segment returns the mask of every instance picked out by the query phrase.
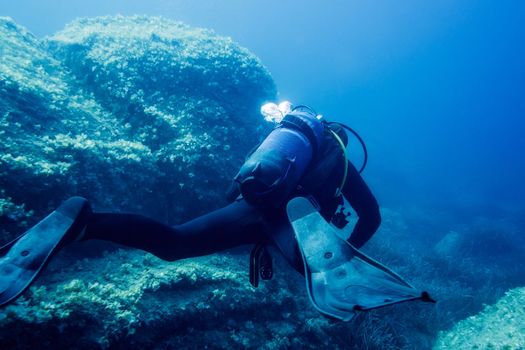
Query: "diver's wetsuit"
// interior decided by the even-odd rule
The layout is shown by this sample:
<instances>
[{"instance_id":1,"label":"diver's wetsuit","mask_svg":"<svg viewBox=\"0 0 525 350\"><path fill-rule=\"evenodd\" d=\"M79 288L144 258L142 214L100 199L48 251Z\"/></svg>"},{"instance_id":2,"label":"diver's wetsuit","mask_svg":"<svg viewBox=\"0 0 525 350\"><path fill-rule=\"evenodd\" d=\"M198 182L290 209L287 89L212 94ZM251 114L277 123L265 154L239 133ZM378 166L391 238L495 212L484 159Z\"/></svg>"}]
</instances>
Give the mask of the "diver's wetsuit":
<instances>
[{"instance_id":1,"label":"diver's wetsuit","mask_svg":"<svg viewBox=\"0 0 525 350\"><path fill-rule=\"evenodd\" d=\"M302 264L294 237L293 229L287 219L285 207L274 209L262 209L254 207L241 198L231 204L178 226L171 227L140 215L113 213L94 213L87 226L83 239L103 239L147 251L165 260L171 261L184 258L206 255L244 244L261 243L275 243L281 250L286 258L297 270L302 271ZM304 178L296 195L312 195L320 206L322 215L329 221L332 217L338 205L342 203L342 198L333 196L342 179L342 152L331 136L327 135L328 142L326 142ZM381 221L377 201L354 166L349 162L348 173L342 192L359 217L358 221L349 239L350 243L358 248L367 242L377 229Z\"/></svg>"}]
</instances>

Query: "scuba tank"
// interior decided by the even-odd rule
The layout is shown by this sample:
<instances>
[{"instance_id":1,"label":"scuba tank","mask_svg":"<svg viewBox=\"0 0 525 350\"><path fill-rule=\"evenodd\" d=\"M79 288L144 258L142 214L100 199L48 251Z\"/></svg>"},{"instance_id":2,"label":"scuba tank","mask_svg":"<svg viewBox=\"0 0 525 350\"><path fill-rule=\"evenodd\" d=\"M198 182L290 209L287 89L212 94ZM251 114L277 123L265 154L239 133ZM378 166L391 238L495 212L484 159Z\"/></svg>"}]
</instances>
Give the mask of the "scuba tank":
<instances>
[{"instance_id":1,"label":"scuba tank","mask_svg":"<svg viewBox=\"0 0 525 350\"><path fill-rule=\"evenodd\" d=\"M304 106L298 106L284 116L277 126L248 158L243 165L234 179L234 184L247 202L253 205L279 207L292 194L309 164L316 154L322 142L324 126L322 122L311 108Z\"/></svg>"}]
</instances>

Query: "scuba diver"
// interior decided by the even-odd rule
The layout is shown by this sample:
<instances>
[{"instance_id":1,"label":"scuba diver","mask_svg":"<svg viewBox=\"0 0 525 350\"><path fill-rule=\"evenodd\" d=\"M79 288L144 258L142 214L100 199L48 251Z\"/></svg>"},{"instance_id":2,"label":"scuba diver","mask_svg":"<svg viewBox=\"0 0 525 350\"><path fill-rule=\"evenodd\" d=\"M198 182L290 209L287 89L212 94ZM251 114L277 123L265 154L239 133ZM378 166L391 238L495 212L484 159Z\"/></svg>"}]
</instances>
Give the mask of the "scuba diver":
<instances>
[{"instance_id":1,"label":"scuba diver","mask_svg":"<svg viewBox=\"0 0 525 350\"><path fill-rule=\"evenodd\" d=\"M52 256L69 243L96 239L110 241L149 252L164 260L171 261L210 254L241 245L254 244L250 260L250 282L256 287L260 279L272 278L271 258L266 248L267 244L276 246L292 266L306 277L308 293L313 304L323 314L343 320L351 319L356 310L364 310L406 300L426 299L426 292L418 292L394 273L357 250L364 245L378 229L381 219L378 203L358 171L347 158L346 148L349 139L344 129L353 130L342 124L327 122L310 107L298 106L294 108L287 102L279 105L267 104L261 110L266 119L275 121L276 126L262 143L249 155L236 176L228 193L229 205L182 224L172 227L140 215L121 213L93 212L88 201L81 197L73 197L65 201L53 212L22 235L0 249L0 305L4 305L14 300L29 286ZM346 242L330 232L344 228L348 221L344 210L345 198L357 214L359 218Z\"/></svg>"}]
</instances>

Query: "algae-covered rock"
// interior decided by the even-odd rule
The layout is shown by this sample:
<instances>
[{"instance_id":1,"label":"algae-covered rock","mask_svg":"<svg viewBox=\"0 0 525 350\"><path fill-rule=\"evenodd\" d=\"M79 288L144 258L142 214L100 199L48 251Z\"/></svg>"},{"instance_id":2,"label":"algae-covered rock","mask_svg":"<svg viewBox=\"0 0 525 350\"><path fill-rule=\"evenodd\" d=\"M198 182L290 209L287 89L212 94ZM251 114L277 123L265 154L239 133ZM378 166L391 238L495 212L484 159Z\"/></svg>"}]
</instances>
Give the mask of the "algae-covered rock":
<instances>
[{"instance_id":1,"label":"algae-covered rock","mask_svg":"<svg viewBox=\"0 0 525 350\"><path fill-rule=\"evenodd\" d=\"M257 112L260 103L275 96L275 86L268 72L254 55L228 38L220 37L208 30L194 28L160 18L119 16L77 20L55 35L45 40L40 40L8 18L0 18L0 199L3 203L0 219L4 236L21 231L70 195L82 195L90 199L96 209L136 211L171 223L187 219L224 203L222 197L228 182L242 161L244 155L262 135L261 129L265 127Z\"/></svg>"},{"instance_id":2,"label":"algae-covered rock","mask_svg":"<svg viewBox=\"0 0 525 350\"><path fill-rule=\"evenodd\" d=\"M433 349L502 349L508 350L525 348L525 288L516 288L509 291L496 304L486 306L484 310L478 314L470 317L456 324L451 330L441 333Z\"/></svg>"},{"instance_id":3,"label":"algae-covered rock","mask_svg":"<svg viewBox=\"0 0 525 350\"><path fill-rule=\"evenodd\" d=\"M53 263L46 274L24 297L0 312L0 348L54 349L59 348L92 349L118 348L135 349L259 348L268 349L301 348L325 348L342 349L348 347L338 336L348 333L349 325L324 318L309 304L300 275L284 278L290 271L278 260L278 276L254 290L248 282L247 269L248 258L240 260L236 255L217 255L170 263L164 262L150 255L135 251L120 250L99 258L72 260L68 265Z\"/></svg>"}]
</instances>

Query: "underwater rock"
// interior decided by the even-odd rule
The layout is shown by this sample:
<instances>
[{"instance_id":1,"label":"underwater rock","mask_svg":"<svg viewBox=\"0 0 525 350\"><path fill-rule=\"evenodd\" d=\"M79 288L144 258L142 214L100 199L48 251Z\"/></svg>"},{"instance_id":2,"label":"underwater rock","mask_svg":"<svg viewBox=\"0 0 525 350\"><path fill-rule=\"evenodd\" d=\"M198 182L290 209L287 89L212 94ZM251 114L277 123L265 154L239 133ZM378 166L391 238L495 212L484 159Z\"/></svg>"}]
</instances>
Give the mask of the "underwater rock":
<instances>
[{"instance_id":1,"label":"underwater rock","mask_svg":"<svg viewBox=\"0 0 525 350\"><path fill-rule=\"evenodd\" d=\"M434 246L434 250L439 256L448 257L455 255L458 255L459 246L461 242L461 235L457 232L452 230L443 236L443 238Z\"/></svg>"},{"instance_id":2,"label":"underwater rock","mask_svg":"<svg viewBox=\"0 0 525 350\"><path fill-rule=\"evenodd\" d=\"M0 311L0 348L44 349L51 348L97 349L114 348L138 349L257 348L273 349L296 348L348 348L338 334L347 334L349 325L324 318L309 303L301 276L297 274L285 278L281 275L292 273L281 258L277 277L254 289L248 282L248 258L240 260L236 255L224 254L168 263L141 252L122 249L99 258L87 258L76 260L66 252L64 259L72 259L68 265L52 263L43 277L24 297Z\"/></svg>"},{"instance_id":3,"label":"underwater rock","mask_svg":"<svg viewBox=\"0 0 525 350\"><path fill-rule=\"evenodd\" d=\"M451 230L440 239L433 248L434 252L443 258L461 257L467 257L477 264L491 266L491 270L499 266L503 271L510 266L514 266L516 261L520 261L525 254L525 239L520 226L508 220L496 220L492 218L479 217L468 225L459 229L461 230ZM519 276L513 271L508 277L512 275ZM523 271L519 275L524 276Z\"/></svg>"},{"instance_id":4,"label":"underwater rock","mask_svg":"<svg viewBox=\"0 0 525 350\"><path fill-rule=\"evenodd\" d=\"M435 350L442 349L521 349L525 348L525 288L516 288L507 292L496 304L486 306L484 310L478 314L457 323L451 330L441 333L434 347Z\"/></svg>"},{"instance_id":5,"label":"underwater rock","mask_svg":"<svg viewBox=\"0 0 525 350\"><path fill-rule=\"evenodd\" d=\"M260 102L275 98L275 86L270 75L255 56L228 38L221 37L208 30L193 28L161 18L117 16L77 20L50 38L40 40L8 18L0 18L0 220L3 238L9 238L36 221L70 195L86 196L96 209L134 211L171 223L195 216L224 203L223 194L244 156L268 127L258 115Z\"/></svg>"}]
</instances>

